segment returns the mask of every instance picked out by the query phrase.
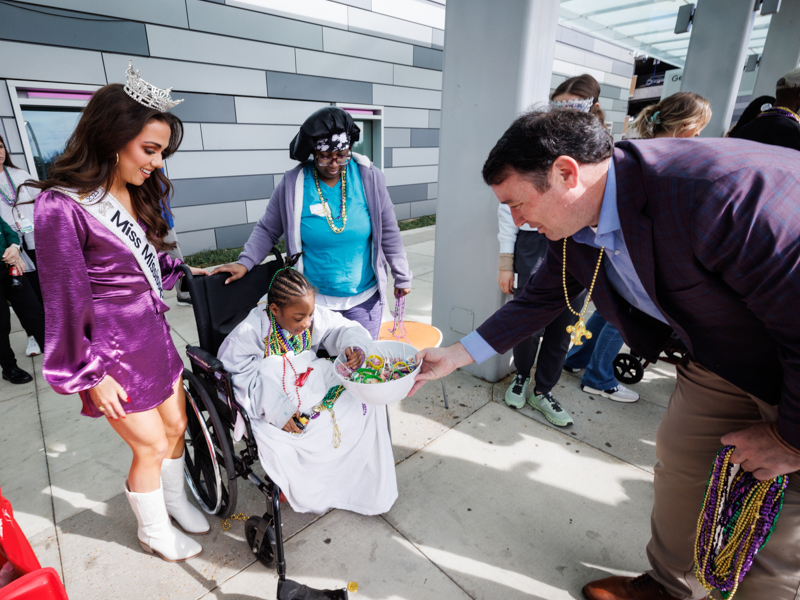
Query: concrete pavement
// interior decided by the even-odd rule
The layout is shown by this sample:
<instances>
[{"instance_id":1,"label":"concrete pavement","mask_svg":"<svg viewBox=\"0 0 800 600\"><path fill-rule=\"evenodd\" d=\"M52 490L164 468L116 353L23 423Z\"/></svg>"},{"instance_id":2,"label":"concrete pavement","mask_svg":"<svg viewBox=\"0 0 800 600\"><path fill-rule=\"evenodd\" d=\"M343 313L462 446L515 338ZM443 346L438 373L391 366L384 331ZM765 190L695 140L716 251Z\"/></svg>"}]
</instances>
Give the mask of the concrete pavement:
<instances>
[{"instance_id":1,"label":"concrete pavement","mask_svg":"<svg viewBox=\"0 0 800 600\"><path fill-rule=\"evenodd\" d=\"M289 577L315 587L340 587L352 579L362 587L356 599L414 599L579 598L584 582L613 573L638 573L647 567L644 546L648 539L656 429L674 383L674 369L661 363L647 368L645 381L634 386L643 398L635 404L618 404L581 393L578 377L564 374L554 394L575 419L574 427L556 429L529 407L516 412L501 401L509 381L492 385L459 371L446 378L451 410L444 410L440 385L427 385L419 394L390 408L400 498L388 514L372 518L336 510L321 516L296 514L283 505ZM40 377L41 357L24 359L26 337L16 324L11 339L21 367L36 373L36 384L16 386L0 381L0 485L43 565L59 570L72 600L152 598L242 600L275 597L276 576L254 560L244 541L243 523L235 521L228 531L213 517L211 534L198 539L205 548L200 557L173 565L143 553L136 541L136 524L121 488L132 454L106 423L79 416L79 398L56 395ZM413 293L407 297L406 318L430 322L435 228L431 227L402 233L415 279ZM198 341L191 308L177 306L170 293L168 316L179 351ZM248 516L264 513L263 497L249 482L240 482L238 512Z\"/></svg>"}]
</instances>

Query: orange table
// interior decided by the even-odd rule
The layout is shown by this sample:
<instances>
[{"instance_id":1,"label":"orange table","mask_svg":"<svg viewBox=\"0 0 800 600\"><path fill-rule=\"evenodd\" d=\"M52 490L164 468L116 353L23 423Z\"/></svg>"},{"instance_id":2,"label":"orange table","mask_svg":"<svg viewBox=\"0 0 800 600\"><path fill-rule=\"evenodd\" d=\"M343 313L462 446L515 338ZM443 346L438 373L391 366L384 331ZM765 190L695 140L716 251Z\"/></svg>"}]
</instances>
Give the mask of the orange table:
<instances>
[{"instance_id":1,"label":"orange table","mask_svg":"<svg viewBox=\"0 0 800 600\"><path fill-rule=\"evenodd\" d=\"M419 350L426 348L439 347L443 340L443 334L439 329L431 325L423 323L411 321L404 321L406 332L405 337L398 338L390 332L394 325L394 321L387 321L382 323L379 332L378 340L389 341L402 341L410 344ZM444 378L441 378L445 407L449 409L448 401Z\"/></svg>"}]
</instances>

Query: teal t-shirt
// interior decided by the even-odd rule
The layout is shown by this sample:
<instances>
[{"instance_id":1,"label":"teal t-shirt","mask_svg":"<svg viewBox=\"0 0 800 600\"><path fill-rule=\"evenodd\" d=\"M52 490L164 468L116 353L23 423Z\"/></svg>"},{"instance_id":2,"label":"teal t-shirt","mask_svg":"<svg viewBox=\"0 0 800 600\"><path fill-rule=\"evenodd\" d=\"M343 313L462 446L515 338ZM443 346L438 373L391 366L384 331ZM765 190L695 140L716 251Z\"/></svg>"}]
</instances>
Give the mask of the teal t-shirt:
<instances>
[{"instance_id":1,"label":"teal t-shirt","mask_svg":"<svg viewBox=\"0 0 800 600\"><path fill-rule=\"evenodd\" d=\"M346 169L346 210L347 220L345 230L337 234L329 226L314 179L312 162L304 166L304 197L300 230L303 252L304 274L321 294L339 297L353 296L366 291L377 284L371 258L371 223L362 181L358 166L352 159ZM320 188L332 214L333 222L337 229L342 227L341 210L341 177L336 186L330 187L320 180Z\"/></svg>"}]
</instances>

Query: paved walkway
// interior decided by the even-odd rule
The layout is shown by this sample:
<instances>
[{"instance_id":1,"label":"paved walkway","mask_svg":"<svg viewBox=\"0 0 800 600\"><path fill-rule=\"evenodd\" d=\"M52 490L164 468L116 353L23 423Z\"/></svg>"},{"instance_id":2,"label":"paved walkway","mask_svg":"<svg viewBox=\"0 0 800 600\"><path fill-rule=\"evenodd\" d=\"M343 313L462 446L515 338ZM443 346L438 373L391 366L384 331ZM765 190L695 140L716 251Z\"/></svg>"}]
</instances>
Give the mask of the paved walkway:
<instances>
[{"instance_id":1,"label":"paved walkway","mask_svg":"<svg viewBox=\"0 0 800 600\"><path fill-rule=\"evenodd\" d=\"M509 381L493 385L458 371L447 378L451 410L444 410L440 385L427 385L419 394L392 407L392 425L400 497L390 512L380 517L365 517L338 510L319 516L295 514L285 506L288 576L314 587L339 587L354 579L362 588L355 598L391 600L554 599L580 598L584 582L610 574L638 573L647 567L644 549L649 533L655 432L674 382L674 369L660 363L647 369L645 381L635 386L643 399L627 406L581 393L578 378L565 373L554 393L573 416L576 425L566 429L552 427L532 409L512 410L501 401ZM212 519L212 533L200 539L205 552L191 561L171 565L142 552L136 540L136 524L121 488L131 459L130 451L105 422L79 417L79 398L57 396L40 377L41 357L19 360L21 367L36 372L36 383L19 386L0 381L0 484L42 563L60 571L72 600L157 598L239 600L275 597L276 575L255 561L245 543L241 521L225 532L217 518ZM407 303L407 318L430 322L433 273L434 227L403 232L415 282ZM178 350L198 341L191 308L177 306L171 294L169 318ZM249 516L264 513L263 498L251 483L239 482L239 511ZM26 336L16 324L11 341L18 356L24 357Z\"/></svg>"}]
</instances>

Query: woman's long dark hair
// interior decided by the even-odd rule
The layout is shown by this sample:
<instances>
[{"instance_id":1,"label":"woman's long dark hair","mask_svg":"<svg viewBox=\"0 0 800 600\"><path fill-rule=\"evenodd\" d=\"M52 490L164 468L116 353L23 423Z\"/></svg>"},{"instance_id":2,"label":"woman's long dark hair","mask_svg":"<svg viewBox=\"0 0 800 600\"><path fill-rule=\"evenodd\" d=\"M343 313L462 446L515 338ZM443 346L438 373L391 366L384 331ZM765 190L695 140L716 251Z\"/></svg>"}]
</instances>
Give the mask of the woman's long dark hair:
<instances>
[{"instance_id":1,"label":"woman's long dark hair","mask_svg":"<svg viewBox=\"0 0 800 600\"><path fill-rule=\"evenodd\" d=\"M152 120L163 122L170 127L171 133L168 146L163 152L163 159L167 158L177 150L183 138L183 126L179 118L170 113L163 113L143 105L129 97L121 84L110 84L99 89L85 107L77 127L67 142L64 152L57 160L44 181L25 184L40 190L46 190L56 186L76 188L82 192L92 191L102 186L108 191L114 182L117 153L140 134L143 128ZM148 240L159 250L171 249L175 244L165 244L162 239L168 234L168 225L161 212L169 209L164 202L171 194L172 186L161 170L156 169L141 186L127 185L133 208L145 226Z\"/></svg>"},{"instance_id":2,"label":"woman's long dark hair","mask_svg":"<svg viewBox=\"0 0 800 600\"><path fill-rule=\"evenodd\" d=\"M0 142L3 146L5 150L5 156L4 160L2 164L3 167L9 167L16 168L16 167L11 160L9 150L7 145L2 135L0 135Z\"/></svg>"}]
</instances>

